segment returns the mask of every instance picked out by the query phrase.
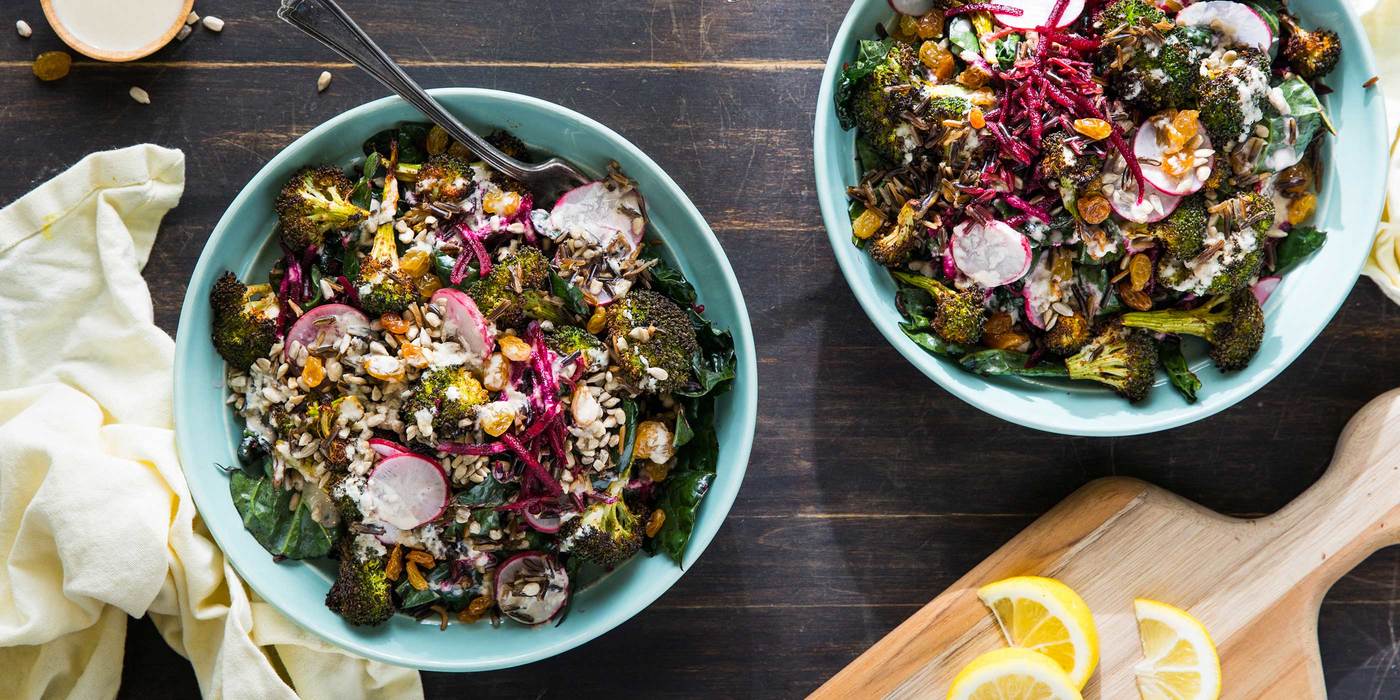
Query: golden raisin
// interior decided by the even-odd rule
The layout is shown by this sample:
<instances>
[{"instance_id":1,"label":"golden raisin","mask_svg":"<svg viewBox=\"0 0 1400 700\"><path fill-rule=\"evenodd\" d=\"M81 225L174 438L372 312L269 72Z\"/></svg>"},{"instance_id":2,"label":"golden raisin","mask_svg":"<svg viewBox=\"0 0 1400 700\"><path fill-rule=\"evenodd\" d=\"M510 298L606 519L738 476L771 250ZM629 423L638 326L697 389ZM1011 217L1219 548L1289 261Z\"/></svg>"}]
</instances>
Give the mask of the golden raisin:
<instances>
[{"instance_id":1,"label":"golden raisin","mask_svg":"<svg viewBox=\"0 0 1400 700\"><path fill-rule=\"evenodd\" d=\"M508 217L514 215L522 202L521 196L515 192L500 190L493 190L483 197L483 208L488 213Z\"/></svg>"},{"instance_id":2,"label":"golden raisin","mask_svg":"<svg viewBox=\"0 0 1400 700\"><path fill-rule=\"evenodd\" d=\"M1011 331L994 334L987 334L985 331L980 343L994 349L1007 350L1020 349L1030 340L1029 336L1023 333L1016 331Z\"/></svg>"},{"instance_id":3,"label":"golden raisin","mask_svg":"<svg viewBox=\"0 0 1400 700\"><path fill-rule=\"evenodd\" d=\"M892 29L891 35L896 39L907 42L915 39L918 35L918 23L916 18L912 16L901 14L897 23Z\"/></svg>"},{"instance_id":4,"label":"golden raisin","mask_svg":"<svg viewBox=\"0 0 1400 700\"><path fill-rule=\"evenodd\" d=\"M511 427L516 416L512 410L488 410L484 407L477 412L480 417L479 425L482 431L493 437L498 437Z\"/></svg>"},{"instance_id":5,"label":"golden raisin","mask_svg":"<svg viewBox=\"0 0 1400 700\"><path fill-rule=\"evenodd\" d=\"M490 595L481 595L472 599L465 611L469 614L478 617L486 613L492 606L494 601Z\"/></svg>"},{"instance_id":6,"label":"golden raisin","mask_svg":"<svg viewBox=\"0 0 1400 700\"><path fill-rule=\"evenodd\" d=\"M403 560L402 559L402 546L399 544L395 544L385 568L385 575L388 580L397 581L402 573Z\"/></svg>"},{"instance_id":7,"label":"golden raisin","mask_svg":"<svg viewBox=\"0 0 1400 700\"><path fill-rule=\"evenodd\" d=\"M655 537L661 528L665 521L666 516L664 510L658 508L653 511L647 523L645 531L647 537Z\"/></svg>"},{"instance_id":8,"label":"golden raisin","mask_svg":"<svg viewBox=\"0 0 1400 700\"><path fill-rule=\"evenodd\" d=\"M1093 118L1076 119L1073 123L1075 131L1095 141L1107 138L1111 133L1111 127L1109 123L1103 119Z\"/></svg>"},{"instance_id":9,"label":"golden raisin","mask_svg":"<svg viewBox=\"0 0 1400 700\"><path fill-rule=\"evenodd\" d=\"M985 118L983 112L979 107L973 106L970 110L968 116L969 124L975 129L983 129L986 125Z\"/></svg>"},{"instance_id":10,"label":"golden raisin","mask_svg":"<svg viewBox=\"0 0 1400 700\"><path fill-rule=\"evenodd\" d=\"M382 327L389 332L401 335L407 333L410 327L408 323L400 316L394 313L385 313L379 319Z\"/></svg>"},{"instance_id":11,"label":"golden raisin","mask_svg":"<svg viewBox=\"0 0 1400 700\"><path fill-rule=\"evenodd\" d=\"M431 258L426 250L416 248L409 251L402 256L400 260L400 269L408 275L415 278L424 276L429 271L431 264Z\"/></svg>"},{"instance_id":12,"label":"golden raisin","mask_svg":"<svg viewBox=\"0 0 1400 700\"><path fill-rule=\"evenodd\" d=\"M418 283L418 288L422 299L426 300L431 298L432 294L443 287L441 280L434 274L426 274L419 278Z\"/></svg>"},{"instance_id":13,"label":"golden raisin","mask_svg":"<svg viewBox=\"0 0 1400 700\"><path fill-rule=\"evenodd\" d=\"M643 470L649 479L653 482L660 482L665 480L669 475L671 466L671 462L659 463L646 459L643 465Z\"/></svg>"},{"instance_id":14,"label":"golden raisin","mask_svg":"<svg viewBox=\"0 0 1400 700\"><path fill-rule=\"evenodd\" d=\"M517 362L523 362L529 360L532 353L530 345L516 336L507 335L501 337L498 341L499 346L503 355L509 360Z\"/></svg>"},{"instance_id":15,"label":"golden raisin","mask_svg":"<svg viewBox=\"0 0 1400 700\"><path fill-rule=\"evenodd\" d=\"M1311 216L1315 209L1316 205L1316 195L1309 193L1290 201L1287 208L1287 219L1290 224L1300 224Z\"/></svg>"},{"instance_id":16,"label":"golden raisin","mask_svg":"<svg viewBox=\"0 0 1400 700\"><path fill-rule=\"evenodd\" d=\"M1111 212L1111 206L1107 198L1101 194L1094 194L1080 199L1077 204L1080 216L1087 223L1092 225L1101 223L1106 220Z\"/></svg>"},{"instance_id":17,"label":"golden raisin","mask_svg":"<svg viewBox=\"0 0 1400 700\"><path fill-rule=\"evenodd\" d=\"M984 326L984 333L991 335L999 335L1011 331L1014 324L1014 318L1008 313L1003 311L995 313L988 317Z\"/></svg>"},{"instance_id":18,"label":"golden raisin","mask_svg":"<svg viewBox=\"0 0 1400 700\"><path fill-rule=\"evenodd\" d=\"M408 561L415 563L430 569L435 566L435 560L428 552L420 550L410 550L407 555Z\"/></svg>"},{"instance_id":19,"label":"golden raisin","mask_svg":"<svg viewBox=\"0 0 1400 700\"><path fill-rule=\"evenodd\" d=\"M471 161L475 159L474 154L464 144L454 141L448 146L447 154L466 161Z\"/></svg>"},{"instance_id":20,"label":"golden raisin","mask_svg":"<svg viewBox=\"0 0 1400 700\"><path fill-rule=\"evenodd\" d=\"M450 139L449 134L440 126L435 125L431 127L427 137L425 146L429 155L438 155L443 153L447 150Z\"/></svg>"},{"instance_id":21,"label":"golden raisin","mask_svg":"<svg viewBox=\"0 0 1400 700\"><path fill-rule=\"evenodd\" d=\"M945 18L944 13L938 10L933 10L917 18L916 23L916 32L919 38L924 39L936 39L942 37L944 30Z\"/></svg>"},{"instance_id":22,"label":"golden raisin","mask_svg":"<svg viewBox=\"0 0 1400 700\"><path fill-rule=\"evenodd\" d=\"M919 57L926 67L931 70L938 82L945 82L951 78L955 68L953 55L946 49L940 46L935 42L926 42L920 47Z\"/></svg>"},{"instance_id":23,"label":"golden raisin","mask_svg":"<svg viewBox=\"0 0 1400 700\"><path fill-rule=\"evenodd\" d=\"M1117 286L1117 290L1119 297L1125 305L1139 311L1149 311L1152 307L1152 302L1150 297L1143 292L1133 289L1129 280L1126 279L1119 282Z\"/></svg>"},{"instance_id":24,"label":"golden raisin","mask_svg":"<svg viewBox=\"0 0 1400 700\"><path fill-rule=\"evenodd\" d=\"M1177 149L1181 149L1198 134L1200 126L1198 110L1181 110L1172 118L1169 139L1170 144Z\"/></svg>"},{"instance_id":25,"label":"golden raisin","mask_svg":"<svg viewBox=\"0 0 1400 700\"><path fill-rule=\"evenodd\" d=\"M606 312L604 307L600 306L595 308L586 325L586 329L589 333L596 334L601 333L606 324Z\"/></svg>"},{"instance_id":26,"label":"golden raisin","mask_svg":"<svg viewBox=\"0 0 1400 700\"><path fill-rule=\"evenodd\" d=\"M52 81L60 79L68 75L71 69L72 57L64 51L49 51L41 53L35 58L32 68L33 74L42 81Z\"/></svg>"},{"instance_id":27,"label":"golden raisin","mask_svg":"<svg viewBox=\"0 0 1400 700\"><path fill-rule=\"evenodd\" d=\"M875 209L867 208L853 221L853 232L856 237L860 239L867 239L877 233L884 224L884 220Z\"/></svg>"},{"instance_id":28,"label":"golden raisin","mask_svg":"<svg viewBox=\"0 0 1400 700\"><path fill-rule=\"evenodd\" d=\"M428 589L428 584L426 580L418 569L418 564L414 561L410 559L405 568L410 585L415 589L420 591Z\"/></svg>"},{"instance_id":29,"label":"golden raisin","mask_svg":"<svg viewBox=\"0 0 1400 700\"><path fill-rule=\"evenodd\" d=\"M301 378L309 388L314 388L320 385L325 377L324 367L322 362L319 357L312 355L307 358L301 374Z\"/></svg>"},{"instance_id":30,"label":"golden raisin","mask_svg":"<svg viewBox=\"0 0 1400 700\"><path fill-rule=\"evenodd\" d=\"M1129 280L1131 288L1140 292L1146 289L1152 278L1153 266L1151 259L1145 254L1140 253L1132 256L1129 263Z\"/></svg>"}]
</instances>

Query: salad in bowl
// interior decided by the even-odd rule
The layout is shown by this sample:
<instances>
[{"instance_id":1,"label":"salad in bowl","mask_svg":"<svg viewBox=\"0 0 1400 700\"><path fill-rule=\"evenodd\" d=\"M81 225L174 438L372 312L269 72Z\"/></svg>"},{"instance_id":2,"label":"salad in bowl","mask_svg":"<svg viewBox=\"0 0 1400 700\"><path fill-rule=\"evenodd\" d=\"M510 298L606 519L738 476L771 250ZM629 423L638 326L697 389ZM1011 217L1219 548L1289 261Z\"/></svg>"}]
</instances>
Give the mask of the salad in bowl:
<instances>
[{"instance_id":1,"label":"salad in bowl","mask_svg":"<svg viewBox=\"0 0 1400 700\"><path fill-rule=\"evenodd\" d=\"M1203 349L1218 372L1236 372L1250 365L1267 336L1264 303L1286 273L1326 243L1326 233L1313 225L1329 133L1336 131L1321 98L1343 48L1337 34L1325 27L1304 25L1281 4L1134 0L969 2L892 2L898 12L839 69L832 99L840 126L854 131L860 176L847 190L853 244L893 276L902 332L919 347L978 375L1076 381L1110 390L1134 403L1149 397L1161 372L1189 403L1206 391L1182 349L1182 339Z\"/></svg>"},{"instance_id":2,"label":"salad in bowl","mask_svg":"<svg viewBox=\"0 0 1400 700\"><path fill-rule=\"evenodd\" d=\"M718 464L716 401L732 385L739 361L730 332L712 325L689 282L654 249L644 195L615 163L607 177L574 188L546 207L520 184L492 170L438 127L404 122L371 136L353 165L311 163L293 173L275 198L278 257L248 280L224 271L208 291L212 346L226 363L227 402L246 427L229 478L230 497L247 531L276 559L337 560L324 604L351 626L381 626L399 613L441 624L561 623L574 593L637 556L658 555L680 563ZM529 158L523 142L503 130L489 140L514 158Z\"/></svg>"}]
</instances>

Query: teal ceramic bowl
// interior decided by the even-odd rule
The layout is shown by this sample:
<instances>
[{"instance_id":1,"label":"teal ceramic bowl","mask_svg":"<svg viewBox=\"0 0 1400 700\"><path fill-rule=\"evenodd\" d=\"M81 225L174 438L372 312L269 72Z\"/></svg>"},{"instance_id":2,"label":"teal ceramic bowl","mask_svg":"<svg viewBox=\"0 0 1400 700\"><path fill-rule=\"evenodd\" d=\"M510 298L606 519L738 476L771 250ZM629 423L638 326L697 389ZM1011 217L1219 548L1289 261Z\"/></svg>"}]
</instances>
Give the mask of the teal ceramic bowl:
<instances>
[{"instance_id":1,"label":"teal ceramic bowl","mask_svg":"<svg viewBox=\"0 0 1400 700\"><path fill-rule=\"evenodd\" d=\"M301 165L328 162L347 164L361 156L360 144L369 136L398 122L423 119L410 106L395 97L359 106L311 130L272 159L235 198L210 237L194 271L182 309L177 340L175 413L178 448L190 490L205 523L239 574L262 597L305 628L353 653L397 665L440 671L481 671L523 664L567 651L617 626L657 599L680 578L684 569L665 557L639 556L577 596L565 623L530 628L508 622L495 630L487 624L453 625L440 632L435 619L420 623L400 614L378 629L354 628L324 606L324 598L335 573L331 562L276 562L244 529L230 497L227 478L214 464L233 464L242 422L224 406L223 361L210 346L211 317L206 296L216 276L226 269L260 279L276 256L274 198L286 178ZM718 431L721 448L717 478L703 502L684 563L691 566L715 535L739 491L749 456L756 419L757 379L752 331L738 284L718 241L690 200L656 163L614 131L576 112L533 98L492 90L442 89L432 93L470 126L508 128L537 150L565 157L598 174L616 159L645 195L654 234L664 242L664 255L693 281L709 318L733 332L739 361L735 384L718 402Z\"/></svg>"},{"instance_id":2,"label":"teal ceramic bowl","mask_svg":"<svg viewBox=\"0 0 1400 700\"><path fill-rule=\"evenodd\" d=\"M856 0L839 30L825 68L816 109L814 145L817 191L830 244L847 282L874 325L901 354L940 386L977 408L1014 423L1054 433L1093 436L1120 436L1153 432L1187 424L1222 411L1252 394L1286 368L1319 334L1348 295L1369 252L1383 200L1388 145L1383 100L1379 86L1368 89L1361 87L1377 70L1364 30L1342 0L1320 0L1292 5L1307 25L1320 24L1338 31L1344 47L1340 66L1325 82L1336 91L1323 99L1339 133L1324 148L1324 179L1314 223L1331 234L1326 245L1303 264L1290 271L1265 306L1268 331L1260 352L1245 371L1220 374L1205 356L1204 347L1188 340L1187 357L1205 385L1196 404L1189 404L1161 378L1148 399L1132 406L1106 389L1063 381L979 377L964 371L953 362L927 353L906 337L898 327L901 318L893 303L896 288L886 271L853 245L845 188L857 182L860 175L854 156L854 133L842 130L834 112L833 93L841 67L853 59L858 39L874 37L874 26L893 16L887 0Z\"/></svg>"}]
</instances>

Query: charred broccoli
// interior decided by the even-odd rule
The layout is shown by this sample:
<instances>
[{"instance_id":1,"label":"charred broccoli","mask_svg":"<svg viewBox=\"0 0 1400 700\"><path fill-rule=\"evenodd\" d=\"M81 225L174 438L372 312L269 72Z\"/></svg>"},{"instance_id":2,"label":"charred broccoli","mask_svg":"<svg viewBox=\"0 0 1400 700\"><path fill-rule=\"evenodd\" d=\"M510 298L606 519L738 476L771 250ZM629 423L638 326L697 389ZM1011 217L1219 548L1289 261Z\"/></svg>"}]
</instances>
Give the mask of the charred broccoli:
<instances>
[{"instance_id":1,"label":"charred broccoli","mask_svg":"<svg viewBox=\"0 0 1400 700\"><path fill-rule=\"evenodd\" d=\"M1104 159L1094 154L1078 152L1074 146L1072 137L1059 130L1045 136L1041 142L1041 150L1040 171L1047 180L1058 181L1066 179L1076 188L1085 184L1098 175L1102 169Z\"/></svg>"},{"instance_id":2,"label":"charred broccoli","mask_svg":"<svg viewBox=\"0 0 1400 700\"><path fill-rule=\"evenodd\" d=\"M1044 339L1046 349L1052 353L1063 357L1075 354L1091 340L1091 323L1081 314L1077 312L1071 315L1059 317L1054 327L1046 334Z\"/></svg>"},{"instance_id":3,"label":"charred broccoli","mask_svg":"<svg viewBox=\"0 0 1400 700\"><path fill-rule=\"evenodd\" d=\"M325 598L327 607L343 617L349 624L359 626L373 626L387 621L395 612L391 594L392 584L386 576L384 559L380 556L362 556L357 554L350 538L343 538L339 547L340 562L337 577Z\"/></svg>"},{"instance_id":4,"label":"charred broccoli","mask_svg":"<svg viewBox=\"0 0 1400 700\"><path fill-rule=\"evenodd\" d=\"M886 233L871 241L867 247L868 252L875 261L887 267L899 267L908 261L913 251L921 239L919 223L915 221L917 210L914 202L907 202L901 209L898 215L896 225L887 229Z\"/></svg>"},{"instance_id":5,"label":"charred broccoli","mask_svg":"<svg viewBox=\"0 0 1400 700\"><path fill-rule=\"evenodd\" d=\"M1164 310L1149 312L1129 312L1120 317L1124 326L1145 329L1161 333L1184 334L1203 338L1211 344L1210 356L1219 369L1226 371L1242 369L1247 365L1261 345L1265 327L1265 322L1261 306L1251 290L1242 288L1232 293L1210 297L1199 307L1189 310Z\"/></svg>"},{"instance_id":6,"label":"charred broccoli","mask_svg":"<svg viewBox=\"0 0 1400 700\"><path fill-rule=\"evenodd\" d=\"M277 299L269 284L246 286L231 272L226 272L217 279L210 295L213 318L212 340L216 350L229 364L240 369L247 369L259 358L267 356L277 339L277 321L280 310Z\"/></svg>"},{"instance_id":7,"label":"charred broccoli","mask_svg":"<svg viewBox=\"0 0 1400 700\"><path fill-rule=\"evenodd\" d=\"M1196 83L1196 95L1200 120L1211 136L1221 144L1242 140L1263 116L1263 105L1269 89L1269 60L1266 54L1256 49L1235 49L1237 56L1231 64L1206 71Z\"/></svg>"},{"instance_id":8,"label":"charred broccoli","mask_svg":"<svg viewBox=\"0 0 1400 700\"><path fill-rule=\"evenodd\" d=\"M375 315L400 312L419 299L419 290L413 277L400 268L392 224L386 224L377 230L371 252L361 263L356 283L361 308L368 313Z\"/></svg>"},{"instance_id":9,"label":"charred broccoli","mask_svg":"<svg viewBox=\"0 0 1400 700\"><path fill-rule=\"evenodd\" d=\"M1242 230L1246 228L1251 229L1260 236L1266 235L1273 225L1276 213L1276 207L1271 197L1257 192L1248 192L1237 197L1241 203L1238 208L1242 216L1238 226Z\"/></svg>"},{"instance_id":10,"label":"charred broccoli","mask_svg":"<svg viewBox=\"0 0 1400 700\"><path fill-rule=\"evenodd\" d=\"M1132 402L1143 400L1154 384L1157 361L1157 345L1145 334L1114 324L1103 331L1075 354L1066 359L1065 364L1071 379L1094 381L1110 386L1119 394Z\"/></svg>"},{"instance_id":11,"label":"charred broccoli","mask_svg":"<svg viewBox=\"0 0 1400 700\"><path fill-rule=\"evenodd\" d=\"M968 114L972 104L967 98L950 95L945 95L931 100L928 109L928 113L931 117L939 119L964 119Z\"/></svg>"},{"instance_id":12,"label":"charred broccoli","mask_svg":"<svg viewBox=\"0 0 1400 700\"><path fill-rule=\"evenodd\" d=\"M1299 26L1293 18L1286 14L1281 14L1281 21L1287 27L1288 31L1281 48L1281 56L1291 69L1301 77L1307 80L1316 80L1329 74L1336 66L1340 58L1341 44L1338 35L1330 29L1320 28L1309 31Z\"/></svg>"},{"instance_id":13,"label":"charred broccoli","mask_svg":"<svg viewBox=\"0 0 1400 700\"><path fill-rule=\"evenodd\" d=\"M576 326L558 326L546 334L545 341L547 346L562 357L568 357L577 353L584 364L586 372L591 373L600 371L607 367L609 355L606 347L598 337L584 329Z\"/></svg>"},{"instance_id":14,"label":"charred broccoli","mask_svg":"<svg viewBox=\"0 0 1400 700\"><path fill-rule=\"evenodd\" d=\"M464 366L452 366L432 370L425 373L417 380L408 398L404 400L399 415L406 425L421 425L426 421L431 423L434 435L438 437L452 437L460 434L463 430L462 422L474 418L477 407L489 401L489 393Z\"/></svg>"},{"instance_id":15,"label":"charred broccoli","mask_svg":"<svg viewBox=\"0 0 1400 700\"><path fill-rule=\"evenodd\" d=\"M1116 0L1104 6L1098 13L1094 23L1106 33L1130 27L1147 27L1164 21L1167 17L1157 6L1148 0Z\"/></svg>"},{"instance_id":16,"label":"charred broccoli","mask_svg":"<svg viewBox=\"0 0 1400 700\"><path fill-rule=\"evenodd\" d=\"M449 154L441 154L432 157L419 168L415 189L420 198L431 201L459 202L471 194L474 184L471 168L465 160Z\"/></svg>"},{"instance_id":17,"label":"charred broccoli","mask_svg":"<svg viewBox=\"0 0 1400 700\"><path fill-rule=\"evenodd\" d=\"M935 310L932 327L936 335L951 343L967 345L975 344L981 339L986 319L985 294L977 288L959 291L950 289L938 282L922 275L894 271L893 276L903 283L918 287L929 293L934 300Z\"/></svg>"},{"instance_id":18,"label":"charred broccoli","mask_svg":"<svg viewBox=\"0 0 1400 700\"><path fill-rule=\"evenodd\" d=\"M856 125L867 140L884 156L896 162L903 160L903 140L897 132L902 113L913 108L918 95L912 84L914 71L918 63L917 53L911 45L897 41L892 41L883 61L856 84L851 106Z\"/></svg>"},{"instance_id":19,"label":"charred broccoli","mask_svg":"<svg viewBox=\"0 0 1400 700\"><path fill-rule=\"evenodd\" d=\"M529 154L524 142L510 132L503 130L496 130L487 136L487 141L505 154L518 160L527 161ZM523 195L528 193L529 189L522 183L493 170L493 176L503 189Z\"/></svg>"},{"instance_id":20,"label":"charred broccoli","mask_svg":"<svg viewBox=\"0 0 1400 700\"><path fill-rule=\"evenodd\" d=\"M339 168L332 166L322 166L315 168L304 168L296 172L283 187L275 203L279 220L281 240L288 249L299 254L311 247L320 247L327 232L351 227L365 220L369 213L346 199L355 186Z\"/></svg>"},{"instance_id":21,"label":"charred broccoli","mask_svg":"<svg viewBox=\"0 0 1400 700\"><path fill-rule=\"evenodd\" d=\"M1210 51L1212 33L1207 28L1179 26L1167 32L1164 39L1150 50L1143 46L1134 49L1128 59L1117 68L1112 68L1116 63L1109 63L1105 70L1116 93L1141 108L1150 111L1186 106L1193 98L1201 61Z\"/></svg>"},{"instance_id":22,"label":"charred broccoli","mask_svg":"<svg viewBox=\"0 0 1400 700\"><path fill-rule=\"evenodd\" d=\"M697 337L689 316L666 296L649 290L635 289L608 307L607 324L609 339L623 374L634 383L659 393L666 393L686 385L691 377L691 358L699 349Z\"/></svg>"},{"instance_id":23,"label":"charred broccoli","mask_svg":"<svg viewBox=\"0 0 1400 700\"><path fill-rule=\"evenodd\" d=\"M618 479L608 489L609 500L592 504L580 514L564 523L560 530L560 548L601 567L611 570L634 556L642 547L647 512L635 512L621 493L626 479Z\"/></svg>"},{"instance_id":24,"label":"charred broccoli","mask_svg":"<svg viewBox=\"0 0 1400 700\"><path fill-rule=\"evenodd\" d=\"M523 295L527 291L543 287L549 278L549 261L539 249L525 246L493 267L486 277L479 280L469 288L468 293L486 316L506 325L517 325L524 320L529 300Z\"/></svg>"},{"instance_id":25,"label":"charred broccoli","mask_svg":"<svg viewBox=\"0 0 1400 700\"><path fill-rule=\"evenodd\" d=\"M1207 228L1207 214L1204 199L1199 193L1183 200L1176 210L1165 219L1150 226L1149 232L1164 245L1170 255L1179 260L1190 261L1202 252Z\"/></svg>"}]
</instances>

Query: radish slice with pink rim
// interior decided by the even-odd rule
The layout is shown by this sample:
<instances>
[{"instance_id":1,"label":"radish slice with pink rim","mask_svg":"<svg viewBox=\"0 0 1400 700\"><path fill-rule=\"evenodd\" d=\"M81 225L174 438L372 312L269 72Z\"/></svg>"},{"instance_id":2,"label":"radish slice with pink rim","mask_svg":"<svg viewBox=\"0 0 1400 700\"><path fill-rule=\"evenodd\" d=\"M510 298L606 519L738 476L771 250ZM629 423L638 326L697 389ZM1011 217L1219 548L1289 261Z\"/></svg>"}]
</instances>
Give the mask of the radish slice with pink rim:
<instances>
[{"instance_id":1,"label":"radish slice with pink rim","mask_svg":"<svg viewBox=\"0 0 1400 700\"><path fill-rule=\"evenodd\" d=\"M1129 174L1124 172L1125 164L1121 154L1113 160L1109 171L1118 173L1119 179L1117 183L1105 184L1104 191L1115 214L1128 221L1139 223L1152 223L1164 219L1175 210L1183 198L1175 195L1164 193L1148 183L1148 190L1139 203L1138 198L1138 182Z\"/></svg>"},{"instance_id":2,"label":"radish slice with pink rim","mask_svg":"<svg viewBox=\"0 0 1400 700\"><path fill-rule=\"evenodd\" d=\"M570 584L567 572L549 555L539 552L525 552L512 557L500 565L496 572L495 597L503 613L520 623L528 625L537 625L548 621L556 616L568 601L570 594ZM545 581L516 584L520 576L543 577Z\"/></svg>"},{"instance_id":3,"label":"radish slice with pink rim","mask_svg":"<svg viewBox=\"0 0 1400 700\"><path fill-rule=\"evenodd\" d=\"M363 313L352 307L342 304L324 304L307 311L292 325L286 336L284 348L284 357L291 359L293 345L298 343L307 348L335 345L344 335L364 335L370 333L370 321Z\"/></svg>"},{"instance_id":4,"label":"radish slice with pink rim","mask_svg":"<svg viewBox=\"0 0 1400 700\"><path fill-rule=\"evenodd\" d=\"M381 438L371 438L368 442L369 446L381 459L406 454L413 454L409 448L393 441Z\"/></svg>"},{"instance_id":5,"label":"radish slice with pink rim","mask_svg":"<svg viewBox=\"0 0 1400 700\"><path fill-rule=\"evenodd\" d=\"M561 525L560 516L557 514L538 514L532 513L527 510L523 513L524 518L529 525L537 531L548 534L557 533L560 529Z\"/></svg>"},{"instance_id":6,"label":"radish slice with pink rim","mask_svg":"<svg viewBox=\"0 0 1400 700\"><path fill-rule=\"evenodd\" d=\"M1276 289L1282 280L1280 276L1269 276L1267 277L1262 277L1252 286L1251 290L1261 306L1264 304Z\"/></svg>"},{"instance_id":7,"label":"radish slice with pink rim","mask_svg":"<svg viewBox=\"0 0 1400 700\"><path fill-rule=\"evenodd\" d=\"M916 16L920 16L929 12L933 7L933 0L887 0L890 7L895 11L901 14Z\"/></svg>"},{"instance_id":8,"label":"radish slice with pink rim","mask_svg":"<svg viewBox=\"0 0 1400 700\"><path fill-rule=\"evenodd\" d=\"M1208 28L1223 37L1228 45L1250 47L1267 52L1273 41L1273 33L1268 24L1255 10L1242 3L1225 0L1212 0L1188 5L1174 17L1175 24Z\"/></svg>"},{"instance_id":9,"label":"radish slice with pink rim","mask_svg":"<svg viewBox=\"0 0 1400 700\"><path fill-rule=\"evenodd\" d=\"M368 522L380 522L401 530L412 529L438 518L444 511L451 495L447 474L437 462L415 454L401 454L382 459L369 475L361 504Z\"/></svg>"},{"instance_id":10,"label":"radish slice with pink rim","mask_svg":"<svg viewBox=\"0 0 1400 700\"><path fill-rule=\"evenodd\" d=\"M431 297L431 302L443 311L444 329L446 335L457 338L460 344L480 362L484 361L491 353L495 344L495 330L491 322L486 319L470 296L463 292L450 288L436 290Z\"/></svg>"},{"instance_id":11,"label":"radish slice with pink rim","mask_svg":"<svg viewBox=\"0 0 1400 700\"><path fill-rule=\"evenodd\" d=\"M1044 250L1022 286L1023 306L1023 313L1028 323L1040 330L1045 330L1043 319L1054 302L1049 293L1054 276L1051 266L1052 255L1050 250Z\"/></svg>"},{"instance_id":12,"label":"radish slice with pink rim","mask_svg":"<svg viewBox=\"0 0 1400 700\"><path fill-rule=\"evenodd\" d=\"M556 202L549 216L549 224L562 231L583 231L599 246L607 250L615 238L621 236L630 249L636 249L641 243L645 228L644 205L641 195L634 189L625 189L610 181L597 181L577 187L565 193Z\"/></svg>"},{"instance_id":13,"label":"radish slice with pink rim","mask_svg":"<svg viewBox=\"0 0 1400 700\"><path fill-rule=\"evenodd\" d=\"M1168 173L1161 164L1164 159L1163 146L1159 141L1159 131L1153 117L1142 122L1134 139L1134 153L1137 158L1144 177L1155 188L1165 194L1180 196L1190 195L1202 189L1210 176L1215 164L1215 155L1208 135L1202 127L1197 133L1203 141L1193 153L1206 149L1213 151L1210 155L1199 159L1180 177Z\"/></svg>"},{"instance_id":14,"label":"radish slice with pink rim","mask_svg":"<svg viewBox=\"0 0 1400 700\"><path fill-rule=\"evenodd\" d=\"M1031 262L1031 250L1029 240L1022 234L1004 222L993 220L983 224L967 220L955 227L950 243L954 262L961 273L981 286L991 288L1011 283L1023 277L1029 269Z\"/></svg>"},{"instance_id":15,"label":"radish slice with pink rim","mask_svg":"<svg viewBox=\"0 0 1400 700\"><path fill-rule=\"evenodd\" d=\"M993 13L997 22L1005 26L1017 29L1035 29L1048 23L1057 0L993 0L993 4L1013 7L1022 10L1022 14L1018 15ZM1056 26L1062 28L1072 24L1082 13L1085 6L1085 0L1069 0Z\"/></svg>"}]
</instances>

